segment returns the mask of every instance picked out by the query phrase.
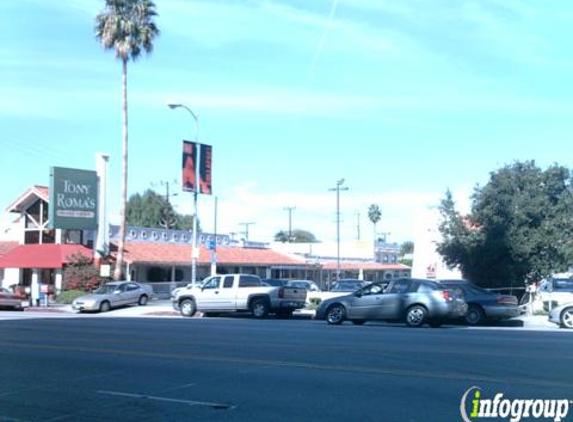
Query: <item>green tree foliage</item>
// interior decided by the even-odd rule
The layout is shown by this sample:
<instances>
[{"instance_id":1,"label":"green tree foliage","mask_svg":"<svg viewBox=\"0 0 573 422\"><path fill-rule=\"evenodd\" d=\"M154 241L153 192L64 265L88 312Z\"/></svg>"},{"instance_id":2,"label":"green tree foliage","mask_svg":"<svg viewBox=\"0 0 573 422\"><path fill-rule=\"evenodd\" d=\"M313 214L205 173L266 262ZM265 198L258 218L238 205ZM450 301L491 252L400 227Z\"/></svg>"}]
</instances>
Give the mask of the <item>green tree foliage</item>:
<instances>
[{"instance_id":1,"label":"green tree foliage","mask_svg":"<svg viewBox=\"0 0 573 422\"><path fill-rule=\"evenodd\" d=\"M401 246L400 254L403 256L408 254L412 254L414 251L414 243L411 241L405 241Z\"/></svg>"},{"instance_id":2,"label":"green tree foliage","mask_svg":"<svg viewBox=\"0 0 573 422\"><path fill-rule=\"evenodd\" d=\"M99 274L98 269L93 266L91 259L80 253L77 253L69 257L69 262L63 270L63 291L73 290L90 291L98 287L104 280Z\"/></svg>"},{"instance_id":3,"label":"green tree foliage","mask_svg":"<svg viewBox=\"0 0 573 422\"><path fill-rule=\"evenodd\" d=\"M315 235L308 231L299 229L293 229L292 234L291 243L318 243L318 241L315 236ZM280 242L286 243L289 239L288 231L280 230L275 236L275 241Z\"/></svg>"},{"instance_id":4,"label":"green tree foliage","mask_svg":"<svg viewBox=\"0 0 573 422\"><path fill-rule=\"evenodd\" d=\"M376 204L371 204L368 209L368 217L369 219L373 224L374 235L374 239L376 239L376 229L377 223L381 220L382 214L380 207Z\"/></svg>"},{"instance_id":5,"label":"green tree foliage","mask_svg":"<svg viewBox=\"0 0 573 422\"><path fill-rule=\"evenodd\" d=\"M537 281L555 272L566 270L573 261L573 196L571 190L572 174L567 168L555 165L544 171L538 168L533 161L511 164L491 174L489 182L483 187L477 187L472 197L472 207L469 215L463 217L456 209L452 194L448 191L441 203L440 210L443 220L439 228L444 240L437 246L447 265L458 266L465 277L485 287L518 286Z\"/></svg>"},{"instance_id":6,"label":"green tree foliage","mask_svg":"<svg viewBox=\"0 0 573 422\"><path fill-rule=\"evenodd\" d=\"M127 64L130 60L135 61L140 57L142 50L149 54L152 50L154 38L159 35L159 30L153 20L157 16L154 3L150 0L105 0L105 9L95 17L95 36L105 50L114 50L117 59L121 61L122 67L122 115L123 119L122 128L122 178L120 212L120 223L118 249L114 279L118 280L121 276L123 267L126 222L128 163L128 111L127 88Z\"/></svg>"},{"instance_id":7,"label":"green tree foliage","mask_svg":"<svg viewBox=\"0 0 573 422\"><path fill-rule=\"evenodd\" d=\"M127 221L129 225L141 227L186 230L192 229L193 216L183 215L177 213L172 206L163 195L159 195L154 191L149 189L142 194L137 193L131 196L127 205Z\"/></svg>"}]
</instances>

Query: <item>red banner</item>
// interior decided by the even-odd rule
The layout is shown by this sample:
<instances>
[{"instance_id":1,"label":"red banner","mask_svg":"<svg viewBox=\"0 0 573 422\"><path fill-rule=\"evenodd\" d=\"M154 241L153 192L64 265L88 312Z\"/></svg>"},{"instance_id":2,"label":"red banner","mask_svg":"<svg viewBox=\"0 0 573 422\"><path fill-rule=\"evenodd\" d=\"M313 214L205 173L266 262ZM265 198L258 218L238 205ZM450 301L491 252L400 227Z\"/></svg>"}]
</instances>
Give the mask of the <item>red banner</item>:
<instances>
[{"instance_id":1,"label":"red banner","mask_svg":"<svg viewBox=\"0 0 573 422\"><path fill-rule=\"evenodd\" d=\"M199 191L201 194L212 195L212 148L210 145L200 144L200 180Z\"/></svg>"},{"instance_id":2,"label":"red banner","mask_svg":"<svg viewBox=\"0 0 573 422\"><path fill-rule=\"evenodd\" d=\"M197 183L196 179L197 175L197 144L192 142L187 141L183 141L183 150L182 173L182 187L183 191L192 192L197 192Z\"/></svg>"}]
</instances>

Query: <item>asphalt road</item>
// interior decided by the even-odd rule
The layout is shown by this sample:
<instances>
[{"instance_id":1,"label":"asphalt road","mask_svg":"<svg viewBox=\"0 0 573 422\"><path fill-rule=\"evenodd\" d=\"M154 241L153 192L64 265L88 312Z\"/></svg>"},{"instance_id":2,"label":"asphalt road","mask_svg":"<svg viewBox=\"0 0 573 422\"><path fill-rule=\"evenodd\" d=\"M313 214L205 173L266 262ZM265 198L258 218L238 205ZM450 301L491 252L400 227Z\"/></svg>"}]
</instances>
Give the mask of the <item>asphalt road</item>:
<instances>
[{"instance_id":1,"label":"asphalt road","mask_svg":"<svg viewBox=\"0 0 573 422\"><path fill-rule=\"evenodd\" d=\"M319 320L255 320L248 318L177 319L107 318L60 318L9 320L0 321L0 422L113 421L392 421L460 421L461 396L470 388L477 385L489 398L500 392L509 398L573 398L573 336L568 332L546 332L506 330L473 330L462 327L425 328L417 329L379 324L330 326ZM573 420L572 408L568 420Z\"/></svg>"}]
</instances>

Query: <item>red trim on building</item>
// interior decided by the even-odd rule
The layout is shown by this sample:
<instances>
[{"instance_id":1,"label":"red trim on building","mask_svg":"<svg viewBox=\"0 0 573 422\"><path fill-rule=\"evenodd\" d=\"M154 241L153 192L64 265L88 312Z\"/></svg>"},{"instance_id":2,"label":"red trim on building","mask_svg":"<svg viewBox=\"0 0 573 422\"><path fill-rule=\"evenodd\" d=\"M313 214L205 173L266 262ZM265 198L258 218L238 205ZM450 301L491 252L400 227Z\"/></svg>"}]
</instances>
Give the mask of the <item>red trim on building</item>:
<instances>
[{"instance_id":1,"label":"red trim on building","mask_svg":"<svg viewBox=\"0 0 573 422\"><path fill-rule=\"evenodd\" d=\"M39 198L46 202L49 202L49 188L44 186L33 186L25 192L15 201L9 206L5 209L9 212L18 212L22 211L20 208L22 204L25 204L28 199L33 195L37 198Z\"/></svg>"},{"instance_id":2,"label":"red trim on building","mask_svg":"<svg viewBox=\"0 0 573 422\"><path fill-rule=\"evenodd\" d=\"M63 265L70 262L69 257L74 254L79 253L91 259L93 258L93 254L91 250L82 245L72 244L30 244L28 245L18 245L5 255L0 258L0 268L40 268L51 269L62 268Z\"/></svg>"}]
</instances>

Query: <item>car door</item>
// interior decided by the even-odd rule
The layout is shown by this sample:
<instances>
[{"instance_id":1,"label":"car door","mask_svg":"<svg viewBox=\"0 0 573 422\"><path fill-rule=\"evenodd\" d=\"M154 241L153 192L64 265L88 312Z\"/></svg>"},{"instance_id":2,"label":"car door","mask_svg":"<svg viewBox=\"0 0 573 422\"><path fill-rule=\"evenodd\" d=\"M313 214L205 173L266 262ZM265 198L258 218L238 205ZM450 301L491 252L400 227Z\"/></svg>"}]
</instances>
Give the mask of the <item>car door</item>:
<instances>
[{"instance_id":1,"label":"car door","mask_svg":"<svg viewBox=\"0 0 573 422\"><path fill-rule=\"evenodd\" d=\"M380 319L389 320L393 320L402 318L403 311L404 306L412 280L408 279L401 279L391 282L381 297L379 302L380 310Z\"/></svg>"},{"instance_id":2,"label":"car door","mask_svg":"<svg viewBox=\"0 0 573 422\"><path fill-rule=\"evenodd\" d=\"M382 284L374 283L354 293L353 299L352 297L351 305L347 311L349 319L377 320L382 318L382 311L381 306L384 288Z\"/></svg>"},{"instance_id":3,"label":"car door","mask_svg":"<svg viewBox=\"0 0 573 422\"><path fill-rule=\"evenodd\" d=\"M210 278L205 281L201 287L201 292L196 297L197 309L202 310L219 309L219 298L220 290L221 276L216 276Z\"/></svg>"},{"instance_id":4,"label":"car door","mask_svg":"<svg viewBox=\"0 0 573 422\"><path fill-rule=\"evenodd\" d=\"M141 295L141 289L139 285L135 283L127 283L126 288L125 294L124 296L125 304L129 304L138 303L140 295Z\"/></svg>"},{"instance_id":5,"label":"car door","mask_svg":"<svg viewBox=\"0 0 573 422\"><path fill-rule=\"evenodd\" d=\"M222 276L218 296L218 308L226 310L235 310L235 305L236 291L234 287L234 283L235 277L231 275Z\"/></svg>"},{"instance_id":6,"label":"car door","mask_svg":"<svg viewBox=\"0 0 573 422\"><path fill-rule=\"evenodd\" d=\"M109 297L112 307L116 307L124 305L127 303L126 294L126 288L127 284L124 283L122 284L117 285L113 292L109 295Z\"/></svg>"}]
</instances>

